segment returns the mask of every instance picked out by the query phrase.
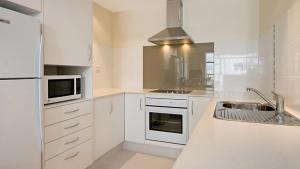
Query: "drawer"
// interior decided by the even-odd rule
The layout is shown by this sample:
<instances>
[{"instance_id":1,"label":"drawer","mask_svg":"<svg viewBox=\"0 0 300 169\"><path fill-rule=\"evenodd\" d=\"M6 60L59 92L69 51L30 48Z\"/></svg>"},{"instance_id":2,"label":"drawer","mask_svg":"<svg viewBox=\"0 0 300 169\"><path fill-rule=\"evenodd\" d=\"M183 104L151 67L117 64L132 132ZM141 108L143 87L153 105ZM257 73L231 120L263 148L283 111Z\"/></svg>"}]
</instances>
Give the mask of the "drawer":
<instances>
[{"instance_id":1,"label":"drawer","mask_svg":"<svg viewBox=\"0 0 300 169\"><path fill-rule=\"evenodd\" d=\"M87 115L79 117L69 120L59 123L49 126L45 127L45 143L48 143L54 140L70 134L85 128L92 126L92 122L93 118L92 114L88 114L90 115Z\"/></svg>"},{"instance_id":2,"label":"drawer","mask_svg":"<svg viewBox=\"0 0 300 169\"><path fill-rule=\"evenodd\" d=\"M66 151L66 152L51 159L45 162L45 169L84 169L88 167L88 166L92 164L92 142L90 141L88 141L70 150Z\"/></svg>"},{"instance_id":3,"label":"drawer","mask_svg":"<svg viewBox=\"0 0 300 169\"><path fill-rule=\"evenodd\" d=\"M86 102L81 102L68 105L61 106L47 109L45 109L45 126L60 122L73 118L86 114L92 113L93 109L92 111L93 106L92 105L92 101L84 101Z\"/></svg>"},{"instance_id":4,"label":"drawer","mask_svg":"<svg viewBox=\"0 0 300 169\"><path fill-rule=\"evenodd\" d=\"M92 127L90 127L85 129L70 135L57 140L51 142L45 145L45 159L47 160L69 149L82 143L87 141L92 138Z\"/></svg>"}]
</instances>

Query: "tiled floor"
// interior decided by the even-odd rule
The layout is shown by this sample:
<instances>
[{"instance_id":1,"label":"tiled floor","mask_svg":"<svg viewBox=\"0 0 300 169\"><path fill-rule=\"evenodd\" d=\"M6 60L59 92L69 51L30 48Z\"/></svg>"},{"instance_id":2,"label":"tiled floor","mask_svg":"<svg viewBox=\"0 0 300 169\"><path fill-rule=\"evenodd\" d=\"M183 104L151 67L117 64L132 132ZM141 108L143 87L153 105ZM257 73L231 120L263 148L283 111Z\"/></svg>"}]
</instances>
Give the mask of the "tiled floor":
<instances>
[{"instance_id":1,"label":"tiled floor","mask_svg":"<svg viewBox=\"0 0 300 169\"><path fill-rule=\"evenodd\" d=\"M173 165L174 161L173 159L169 159L167 158L150 155L132 152L125 150L121 148L116 148L99 159L90 167L87 169L171 169Z\"/></svg>"},{"instance_id":2,"label":"tiled floor","mask_svg":"<svg viewBox=\"0 0 300 169\"><path fill-rule=\"evenodd\" d=\"M122 167L121 169L171 169L173 165L174 161L172 161L172 160L160 157L149 155L137 153L123 166Z\"/></svg>"}]
</instances>

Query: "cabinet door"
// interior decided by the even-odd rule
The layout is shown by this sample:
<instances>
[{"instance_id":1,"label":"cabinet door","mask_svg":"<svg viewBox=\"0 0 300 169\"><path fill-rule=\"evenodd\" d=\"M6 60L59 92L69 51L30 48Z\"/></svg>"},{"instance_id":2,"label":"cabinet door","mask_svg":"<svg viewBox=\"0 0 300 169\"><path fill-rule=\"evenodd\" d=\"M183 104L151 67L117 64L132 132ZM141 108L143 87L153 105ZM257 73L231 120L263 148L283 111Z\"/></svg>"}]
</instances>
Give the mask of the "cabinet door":
<instances>
[{"instance_id":1,"label":"cabinet door","mask_svg":"<svg viewBox=\"0 0 300 169\"><path fill-rule=\"evenodd\" d=\"M95 144L95 159L99 158L100 157L111 149L111 123L110 116L112 108L111 105L111 97L106 97L102 98L99 98L94 100L94 104L95 122L94 126L95 126L94 134Z\"/></svg>"},{"instance_id":2,"label":"cabinet door","mask_svg":"<svg viewBox=\"0 0 300 169\"><path fill-rule=\"evenodd\" d=\"M27 7L33 9L37 11L41 11L42 5L42 0L8 0L11 2Z\"/></svg>"},{"instance_id":3,"label":"cabinet door","mask_svg":"<svg viewBox=\"0 0 300 169\"><path fill-rule=\"evenodd\" d=\"M92 39L92 0L44 0L44 50L45 64L52 65L59 65L82 66L90 66L92 62L92 45L91 47Z\"/></svg>"},{"instance_id":4,"label":"cabinet door","mask_svg":"<svg viewBox=\"0 0 300 169\"><path fill-rule=\"evenodd\" d=\"M110 150L124 141L124 95L124 94L107 97L99 98L94 100L95 121L95 159L100 157Z\"/></svg>"},{"instance_id":5,"label":"cabinet door","mask_svg":"<svg viewBox=\"0 0 300 169\"><path fill-rule=\"evenodd\" d=\"M125 140L127 141L139 143L144 143L145 139L145 104L144 95L140 94L126 94L125 97Z\"/></svg>"},{"instance_id":6,"label":"cabinet door","mask_svg":"<svg viewBox=\"0 0 300 169\"><path fill-rule=\"evenodd\" d=\"M112 148L118 145L124 141L124 94L119 94L121 95L116 95L112 97L112 113L110 114L111 126L111 140Z\"/></svg>"},{"instance_id":7,"label":"cabinet door","mask_svg":"<svg viewBox=\"0 0 300 169\"><path fill-rule=\"evenodd\" d=\"M208 105L212 98L213 97L190 97L189 100L189 135L190 137L192 133L198 122Z\"/></svg>"}]
</instances>

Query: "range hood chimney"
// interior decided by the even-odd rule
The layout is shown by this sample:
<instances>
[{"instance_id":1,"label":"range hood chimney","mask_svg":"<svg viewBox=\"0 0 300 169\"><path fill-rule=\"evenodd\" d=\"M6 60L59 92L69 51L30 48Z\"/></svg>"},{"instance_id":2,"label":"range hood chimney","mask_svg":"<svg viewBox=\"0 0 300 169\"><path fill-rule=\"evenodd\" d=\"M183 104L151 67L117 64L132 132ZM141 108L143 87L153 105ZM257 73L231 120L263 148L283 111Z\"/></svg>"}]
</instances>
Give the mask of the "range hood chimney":
<instances>
[{"instance_id":1,"label":"range hood chimney","mask_svg":"<svg viewBox=\"0 0 300 169\"><path fill-rule=\"evenodd\" d=\"M193 41L191 37L184 31L182 27L183 25L183 7L182 0L167 0L167 28L148 39L148 41L153 43L157 45L167 45L184 44L188 44L193 43Z\"/></svg>"}]
</instances>

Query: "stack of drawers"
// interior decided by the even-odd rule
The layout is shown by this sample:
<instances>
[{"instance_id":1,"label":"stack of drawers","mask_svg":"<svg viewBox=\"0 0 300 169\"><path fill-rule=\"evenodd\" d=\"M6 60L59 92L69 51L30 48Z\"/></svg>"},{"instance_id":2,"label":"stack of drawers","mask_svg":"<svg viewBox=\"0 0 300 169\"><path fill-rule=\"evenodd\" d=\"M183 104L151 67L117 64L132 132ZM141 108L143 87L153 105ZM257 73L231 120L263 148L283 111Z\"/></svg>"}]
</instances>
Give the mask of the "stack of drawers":
<instances>
[{"instance_id":1,"label":"stack of drawers","mask_svg":"<svg viewBox=\"0 0 300 169\"><path fill-rule=\"evenodd\" d=\"M88 100L89 101L84 101L78 102L71 104L54 107L45 108L44 115L44 122L45 126L44 131L44 156L45 164L44 162L45 169L83 169L89 166L92 162L92 131L93 117L92 113L93 111L92 102Z\"/></svg>"}]
</instances>

